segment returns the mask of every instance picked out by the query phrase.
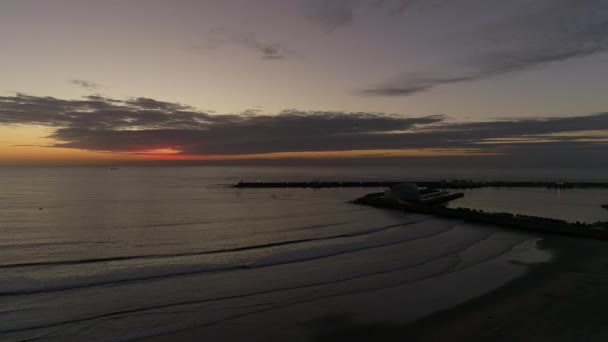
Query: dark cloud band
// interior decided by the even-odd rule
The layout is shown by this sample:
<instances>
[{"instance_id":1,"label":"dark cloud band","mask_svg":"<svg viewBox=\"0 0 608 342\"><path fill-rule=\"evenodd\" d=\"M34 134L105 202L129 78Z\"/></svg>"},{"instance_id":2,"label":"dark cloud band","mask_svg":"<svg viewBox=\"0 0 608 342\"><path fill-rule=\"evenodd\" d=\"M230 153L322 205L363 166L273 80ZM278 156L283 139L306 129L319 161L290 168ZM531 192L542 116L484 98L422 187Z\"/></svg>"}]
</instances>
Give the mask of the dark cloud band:
<instances>
[{"instance_id":1,"label":"dark cloud band","mask_svg":"<svg viewBox=\"0 0 608 342\"><path fill-rule=\"evenodd\" d=\"M199 111L189 106L146 98L119 100L93 95L79 100L67 100L18 94L10 97L0 97L0 125L40 125L54 128L51 136L56 142L53 147L75 148L94 151L135 152L161 148L171 148L185 155L236 155L284 152L373 150L394 149L483 149L507 154L522 151L523 146L544 146L545 154L552 149L608 149L608 113L583 116L539 119L535 118L495 121L458 123L449 121L443 116L407 117L378 113L286 110L275 115L239 114L216 115Z\"/></svg>"}]
</instances>

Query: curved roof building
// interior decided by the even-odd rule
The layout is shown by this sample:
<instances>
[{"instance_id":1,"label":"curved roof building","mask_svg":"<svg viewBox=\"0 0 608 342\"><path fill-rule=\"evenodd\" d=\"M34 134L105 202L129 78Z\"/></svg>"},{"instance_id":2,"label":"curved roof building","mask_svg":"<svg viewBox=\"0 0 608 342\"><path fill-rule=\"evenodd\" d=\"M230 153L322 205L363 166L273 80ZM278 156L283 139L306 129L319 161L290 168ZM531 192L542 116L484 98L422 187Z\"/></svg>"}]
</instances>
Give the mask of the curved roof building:
<instances>
[{"instance_id":1,"label":"curved roof building","mask_svg":"<svg viewBox=\"0 0 608 342\"><path fill-rule=\"evenodd\" d=\"M401 183L391 187L391 188L385 191L385 195L387 198L391 198L406 201L418 201L420 198L420 191L417 185L412 183Z\"/></svg>"}]
</instances>

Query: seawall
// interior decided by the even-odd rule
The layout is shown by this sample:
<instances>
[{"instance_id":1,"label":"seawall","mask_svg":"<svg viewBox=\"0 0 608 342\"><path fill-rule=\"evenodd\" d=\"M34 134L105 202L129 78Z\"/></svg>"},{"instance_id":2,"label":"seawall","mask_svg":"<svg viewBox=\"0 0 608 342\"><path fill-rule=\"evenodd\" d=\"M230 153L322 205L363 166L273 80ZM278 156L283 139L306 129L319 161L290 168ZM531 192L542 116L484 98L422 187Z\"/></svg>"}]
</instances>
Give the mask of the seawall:
<instances>
[{"instance_id":1,"label":"seawall","mask_svg":"<svg viewBox=\"0 0 608 342\"><path fill-rule=\"evenodd\" d=\"M477 210L462 208L449 208L438 206L424 205L406 202L385 198L382 193L373 193L353 201L353 203L383 208L401 210L418 213L450 218L455 218L469 221L503 226L546 233L551 233L608 240L608 229L603 228L600 224L594 225L579 223L570 223L562 220L522 215L516 215L508 213L489 213Z\"/></svg>"}]
</instances>

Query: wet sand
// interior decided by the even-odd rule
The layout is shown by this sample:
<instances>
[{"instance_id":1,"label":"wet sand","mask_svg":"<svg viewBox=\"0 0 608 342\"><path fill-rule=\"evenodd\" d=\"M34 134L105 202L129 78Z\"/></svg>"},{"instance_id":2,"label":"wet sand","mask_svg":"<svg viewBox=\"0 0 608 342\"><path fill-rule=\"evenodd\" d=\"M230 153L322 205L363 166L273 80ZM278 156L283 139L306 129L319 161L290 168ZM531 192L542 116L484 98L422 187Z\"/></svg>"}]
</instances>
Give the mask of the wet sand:
<instances>
[{"instance_id":1,"label":"wet sand","mask_svg":"<svg viewBox=\"0 0 608 342\"><path fill-rule=\"evenodd\" d=\"M541 247L553 250L555 258L552 262L532 265L528 275L515 280L499 289L448 310L434 314L409 324L400 325L389 322L357 322L348 317L335 317L315 322L316 334L309 340L318 342L333 341L466 341L470 342L519 341L569 341L595 342L608 341L608 327L605 314L608 307L608 247L605 242L587 239L556 237L546 237Z\"/></svg>"},{"instance_id":2,"label":"wet sand","mask_svg":"<svg viewBox=\"0 0 608 342\"><path fill-rule=\"evenodd\" d=\"M268 322L260 323L259 331L244 336L236 323L232 328L232 334L226 334L226 328L208 327L203 330L194 330L151 339L148 341L192 341L220 336L224 339L237 341L244 340L260 341L271 340L283 340L288 336L290 341L459 341L608 341L605 313L608 303L608 249L605 242L588 239L548 236L539 243L543 249L549 249L555 256L551 262L531 265L527 275L512 281L496 290L449 309L410 323L400 323L401 316L391 320L367 321L348 313L327 316L303 323L300 331L271 333L272 328L264 327ZM391 298L386 298L387 309L392 305Z\"/></svg>"},{"instance_id":3,"label":"wet sand","mask_svg":"<svg viewBox=\"0 0 608 342\"><path fill-rule=\"evenodd\" d=\"M518 279L498 290L450 310L436 314L413 323L404 328L404 335L415 341L444 341L448 340L491 341L608 341L608 335L605 314L608 303L608 246L605 242L587 239L555 237L546 237L542 244L543 248L553 249L556 254L555 260L549 263L532 265L529 274L525 277Z\"/></svg>"}]
</instances>

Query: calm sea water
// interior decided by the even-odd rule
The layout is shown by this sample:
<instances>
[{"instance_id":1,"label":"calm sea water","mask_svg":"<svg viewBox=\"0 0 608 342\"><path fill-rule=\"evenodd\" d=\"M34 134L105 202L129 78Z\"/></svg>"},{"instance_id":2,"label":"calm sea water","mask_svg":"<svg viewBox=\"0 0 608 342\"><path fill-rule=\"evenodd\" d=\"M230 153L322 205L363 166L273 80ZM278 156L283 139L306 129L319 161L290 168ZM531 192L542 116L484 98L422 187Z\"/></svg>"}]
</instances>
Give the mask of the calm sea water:
<instances>
[{"instance_id":1,"label":"calm sea water","mask_svg":"<svg viewBox=\"0 0 608 342\"><path fill-rule=\"evenodd\" d=\"M204 338L216 340L308 340L315 336L315 322L332 317L347 317L354 320L407 322L490 291L527 272L526 263L549 261L551 252L536 249L539 236L421 215L409 215L348 204L349 200L378 189L236 189L225 186L240 180L364 179L496 178L504 169L485 172L460 170L427 170L328 168L217 168L209 167L155 168L6 168L0 170L0 341L72 341L197 340ZM474 204L504 211L528 200L526 207L543 207L540 199L572 197L581 209L594 201L580 202L591 195L573 190L558 194L542 192L530 197L490 190L466 197ZM600 173L565 171L563 179L597 179ZM567 218L585 216L587 211L576 209ZM547 213L562 213L563 206Z\"/></svg>"},{"instance_id":2,"label":"calm sea water","mask_svg":"<svg viewBox=\"0 0 608 342\"><path fill-rule=\"evenodd\" d=\"M579 221L589 223L600 221L608 221L608 210L600 206L608 201L608 189L558 189L536 188L483 188L471 190L462 190L465 196L449 203L449 207L460 207L480 209L490 212L505 212L561 219L571 222Z\"/></svg>"}]
</instances>

